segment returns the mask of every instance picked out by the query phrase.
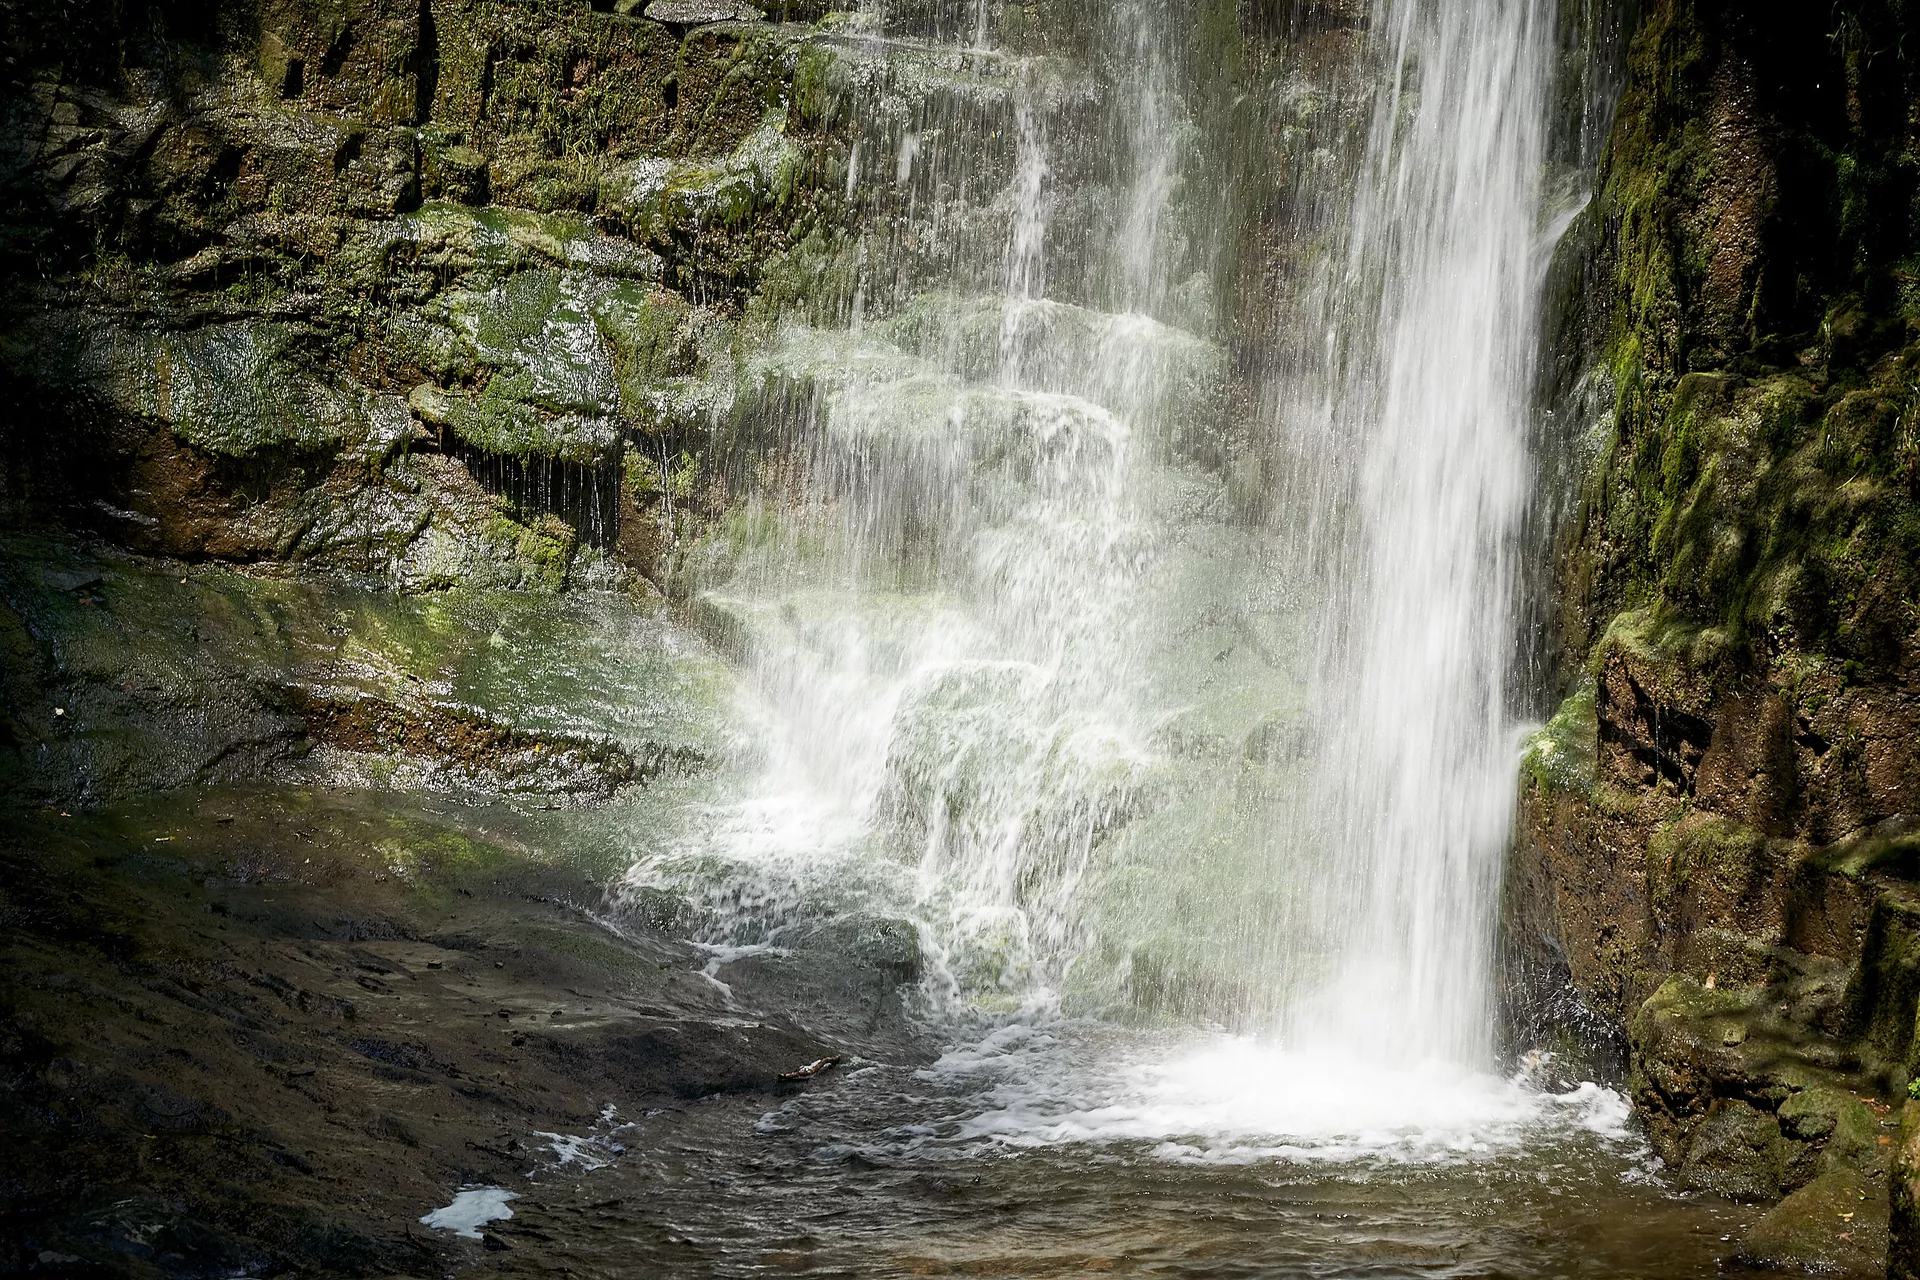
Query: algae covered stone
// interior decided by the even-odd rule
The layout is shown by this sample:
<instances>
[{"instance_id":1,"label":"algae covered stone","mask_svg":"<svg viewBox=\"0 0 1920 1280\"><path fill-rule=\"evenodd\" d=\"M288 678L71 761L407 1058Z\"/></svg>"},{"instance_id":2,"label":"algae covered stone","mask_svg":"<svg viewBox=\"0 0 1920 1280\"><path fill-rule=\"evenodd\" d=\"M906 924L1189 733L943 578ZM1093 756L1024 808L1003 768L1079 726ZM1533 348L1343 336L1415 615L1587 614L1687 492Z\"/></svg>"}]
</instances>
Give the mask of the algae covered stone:
<instances>
[{"instance_id":1,"label":"algae covered stone","mask_svg":"<svg viewBox=\"0 0 1920 1280\"><path fill-rule=\"evenodd\" d=\"M338 383L314 367L326 354L316 335L279 322L241 321L185 330L135 329L101 326L82 338L77 359L81 375L121 412L164 422L180 439L211 454L244 458L278 447L315 451L347 450L370 458L383 457L412 433L400 398Z\"/></svg>"},{"instance_id":2,"label":"algae covered stone","mask_svg":"<svg viewBox=\"0 0 1920 1280\"><path fill-rule=\"evenodd\" d=\"M1788 1196L1770 1210L1745 1234L1736 1256L1749 1264L1772 1268L1788 1268L1818 1273L1864 1276L1881 1275L1887 1259L1888 1231L1886 1204L1881 1188L1854 1168L1834 1168Z\"/></svg>"},{"instance_id":3,"label":"algae covered stone","mask_svg":"<svg viewBox=\"0 0 1920 1280\"><path fill-rule=\"evenodd\" d=\"M1720 1101L1692 1136L1680 1174L1689 1188L1710 1191L1736 1200L1769 1201L1779 1195L1791 1153L1785 1142L1777 1118L1742 1101L1733 1099Z\"/></svg>"}]
</instances>

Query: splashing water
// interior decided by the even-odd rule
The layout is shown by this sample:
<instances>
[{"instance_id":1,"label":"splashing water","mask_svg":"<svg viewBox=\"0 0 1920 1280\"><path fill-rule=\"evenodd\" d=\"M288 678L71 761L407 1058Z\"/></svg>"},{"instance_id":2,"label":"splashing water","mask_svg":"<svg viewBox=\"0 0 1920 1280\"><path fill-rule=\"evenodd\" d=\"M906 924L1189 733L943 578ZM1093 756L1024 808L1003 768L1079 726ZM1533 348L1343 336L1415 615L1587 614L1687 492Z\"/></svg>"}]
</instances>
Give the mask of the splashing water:
<instances>
[{"instance_id":1,"label":"splashing water","mask_svg":"<svg viewBox=\"0 0 1920 1280\"><path fill-rule=\"evenodd\" d=\"M990 1102L955 1135L961 1140L988 1139L1017 1148L1072 1143L1154 1143L1153 1158L1176 1163L1250 1163L1272 1159L1304 1164L1423 1163L1485 1159L1579 1129L1629 1149L1626 1103L1618 1095L1590 1084L1562 1093L1545 1092L1524 1074L1508 1079L1433 1060L1411 1065L1357 1061L1351 1054L1281 1050L1250 1037L1218 1038L1141 1055L1137 1042L1127 1058L1079 1058L1029 1028L1015 1027L945 1057L928 1073L935 1078L991 1077Z\"/></svg>"},{"instance_id":2,"label":"splashing water","mask_svg":"<svg viewBox=\"0 0 1920 1280\"><path fill-rule=\"evenodd\" d=\"M907 916L922 936L925 1009L954 1029L995 1014L1031 1031L1037 1011L1223 1023L1274 1041L1222 1040L1121 1071L1043 1052L1003 1057L1052 1089L982 1111L979 1132L1013 1142L1164 1138L1172 1155L1430 1153L1519 1141L1542 1125L1618 1126L1612 1094L1549 1095L1484 1073L1491 1066L1490 951L1516 768L1507 682L1516 628L1515 544L1530 495L1526 432L1538 290L1551 240L1541 224L1555 36L1545 0L1377 0L1368 35L1318 71L1285 227L1301 263L1283 284L1256 411L1222 340L1223 202L1207 202L1203 122L1171 51L1189 36L1159 4L1107 5L1092 36L1100 83L1084 84L1055 59L990 49L988 7L969 8L963 52L877 37L842 54L876 61L850 84L919 84L919 97L870 94L846 184L877 210L845 329L788 323L744 373L745 418L772 421L775 461L725 553L731 572L701 596L745 666L752 781L707 814L698 838L638 863L629 881L689 897L712 955L750 954L821 918Z\"/></svg>"}]
</instances>

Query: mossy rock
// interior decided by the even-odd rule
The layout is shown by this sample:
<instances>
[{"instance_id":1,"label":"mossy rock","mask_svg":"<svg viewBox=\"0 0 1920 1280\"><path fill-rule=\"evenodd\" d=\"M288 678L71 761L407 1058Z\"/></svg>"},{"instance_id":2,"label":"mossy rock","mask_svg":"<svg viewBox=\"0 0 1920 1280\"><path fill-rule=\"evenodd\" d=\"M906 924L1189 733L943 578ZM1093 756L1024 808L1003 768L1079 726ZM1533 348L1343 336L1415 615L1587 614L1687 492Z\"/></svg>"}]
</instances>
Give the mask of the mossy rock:
<instances>
[{"instance_id":1,"label":"mossy rock","mask_svg":"<svg viewBox=\"0 0 1920 1280\"><path fill-rule=\"evenodd\" d=\"M678 237L709 236L714 229L744 226L763 214L782 207L793 195L802 172L802 153L772 118L750 133L726 156L674 161L645 156L610 170L599 179L598 206L603 214L622 218L640 238L653 242L670 242Z\"/></svg>"},{"instance_id":2,"label":"mossy rock","mask_svg":"<svg viewBox=\"0 0 1920 1280\"><path fill-rule=\"evenodd\" d=\"M1690 813L1668 828L1654 833L1647 843L1645 866L1649 900L1657 916L1667 920L1683 906L1737 899L1754 882L1756 871L1769 865L1764 836L1742 824L1702 812Z\"/></svg>"},{"instance_id":3,"label":"mossy rock","mask_svg":"<svg viewBox=\"0 0 1920 1280\"><path fill-rule=\"evenodd\" d=\"M1595 686L1591 680L1583 680L1541 729L1528 736L1523 748L1522 770L1540 790L1583 796L1591 793L1596 784L1595 767L1598 745L1598 724L1595 712Z\"/></svg>"},{"instance_id":4,"label":"mossy rock","mask_svg":"<svg viewBox=\"0 0 1920 1280\"><path fill-rule=\"evenodd\" d=\"M592 270L595 274L617 278L659 278L662 267L657 257L624 238L604 234L576 215L500 207L470 208L444 201L431 201L385 227L369 228L365 245L348 245L349 257L378 253L383 264L404 249L416 262L446 276L482 269L503 274L529 269L563 267ZM451 148L446 154L471 153L467 148Z\"/></svg>"},{"instance_id":5,"label":"mossy rock","mask_svg":"<svg viewBox=\"0 0 1920 1280\"><path fill-rule=\"evenodd\" d=\"M1848 1028L1881 1062L1901 1064L1911 1078L1920 1064L1920 1044L1916 1043L1916 1008L1920 1008L1920 902L1903 893L1889 891L1878 895L1871 909L1859 959L1843 1000Z\"/></svg>"},{"instance_id":6,"label":"mossy rock","mask_svg":"<svg viewBox=\"0 0 1920 1280\"><path fill-rule=\"evenodd\" d=\"M1889 1174L1889 1213L1892 1239L1887 1258L1887 1274L1891 1280L1913 1280L1920 1275L1920 1101L1909 1100L1904 1104Z\"/></svg>"},{"instance_id":7,"label":"mossy rock","mask_svg":"<svg viewBox=\"0 0 1920 1280\"><path fill-rule=\"evenodd\" d=\"M1740 1242L1736 1258L1753 1266L1862 1277L1884 1275L1888 1246L1887 1204L1883 1186L1868 1179L1855 1169L1835 1167L1780 1201L1754 1224Z\"/></svg>"},{"instance_id":8,"label":"mossy rock","mask_svg":"<svg viewBox=\"0 0 1920 1280\"><path fill-rule=\"evenodd\" d=\"M1680 1172L1683 1183L1689 1188L1708 1191L1737 1200L1769 1201L1779 1196L1794 1154L1775 1116L1736 1099L1724 1099L1716 1103L1704 1122L1693 1133Z\"/></svg>"},{"instance_id":9,"label":"mossy rock","mask_svg":"<svg viewBox=\"0 0 1920 1280\"><path fill-rule=\"evenodd\" d=\"M275 322L245 321L181 331L86 326L77 337L74 372L101 399L121 413L164 422L182 440L212 455L245 459L279 449L316 452L348 452L371 461L386 457L413 433L399 398L338 384L318 367L327 361L315 335ZM57 321L48 332L64 328Z\"/></svg>"},{"instance_id":10,"label":"mossy rock","mask_svg":"<svg viewBox=\"0 0 1920 1280\"><path fill-rule=\"evenodd\" d=\"M454 291L444 297L441 306L468 368L483 373L486 383L476 394L424 384L410 395L411 408L425 421L446 428L483 452L510 457L544 457L591 465L610 463L619 454L622 399L611 353L595 318L595 302L610 286L587 274L539 270L516 273L498 288L486 292Z\"/></svg>"},{"instance_id":11,"label":"mossy rock","mask_svg":"<svg viewBox=\"0 0 1920 1280\"><path fill-rule=\"evenodd\" d=\"M733 403L738 340L737 328L708 308L696 307L671 291L624 281L599 297L592 313L611 351L625 414L645 432L657 435L687 434L720 420Z\"/></svg>"},{"instance_id":12,"label":"mossy rock","mask_svg":"<svg viewBox=\"0 0 1920 1280\"><path fill-rule=\"evenodd\" d=\"M1614 615L1589 656L1588 673L1602 677L1615 654L1627 660L1633 675L1652 697L1665 704L1682 705L1702 703L1709 689L1705 677L1725 652L1726 636L1667 610L1640 607Z\"/></svg>"},{"instance_id":13,"label":"mossy rock","mask_svg":"<svg viewBox=\"0 0 1920 1280\"><path fill-rule=\"evenodd\" d=\"M1878 1125L1871 1110L1851 1094L1836 1088L1815 1086L1798 1091L1781 1103L1778 1116L1784 1132L1801 1141L1830 1144L1844 1154L1857 1155L1870 1153L1874 1147Z\"/></svg>"},{"instance_id":14,"label":"mossy rock","mask_svg":"<svg viewBox=\"0 0 1920 1280\"><path fill-rule=\"evenodd\" d=\"M1810 864L1826 874L1835 874L1858 882L1875 873L1907 880L1920 879L1920 833L1913 819L1902 816L1880 823L1864 834L1852 837L1821 849L1810 857Z\"/></svg>"},{"instance_id":15,"label":"mossy rock","mask_svg":"<svg viewBox=\"0 0 1920 1280\"><path fill-rule=\"evenodd\" d=\"M1748 989L1706 986L1688 975L1676 974L1669 977L1645 1003L1634 1019L1635 1026L1692 1022L1721 1017L1740 1017L1752 1010L1764 994Z\"/></svg>"}]
</instances>

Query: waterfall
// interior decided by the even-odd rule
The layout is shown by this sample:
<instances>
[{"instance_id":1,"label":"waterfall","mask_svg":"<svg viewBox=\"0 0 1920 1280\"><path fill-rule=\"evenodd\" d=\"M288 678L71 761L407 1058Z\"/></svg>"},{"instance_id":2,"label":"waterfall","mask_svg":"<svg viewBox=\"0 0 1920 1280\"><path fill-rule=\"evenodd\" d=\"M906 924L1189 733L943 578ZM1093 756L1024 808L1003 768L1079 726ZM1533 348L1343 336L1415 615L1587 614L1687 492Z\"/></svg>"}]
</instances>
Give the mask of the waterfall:
<instances>
[{"instance_id":1,"label":"waterfall","mask_svg":"<svg viewBox=\"0 0 1920 1280\"><path fill-rule=\"evenodd\" d=\"M1328 904L1341 933L1325 991L1294 1017L1298 1033L1373 1053L1476 1061L1489 1048L1489 966L1501 859L1509 834L1516 773L1508 679L1516 633L1515 543L1529 495L1528 423L1544 253L1542 198L1553 50L1552 9L1540 0L1379 0L1370 55L1378 87L1343 239L1317 287L1308 330L1320 339L1286 388L1282 419L1308 442L1297 450L1304 521L1333 532L1322 555L1326 606L1319 627L1316 696L1328 731L1310 802L1323 819L1297 829L1330 855Z\"/></svg>"},{"instance_id":2,"label":"waterfall","mask_svg":"<svg viewBox=\"0 0 1920 1280\"><path fill-rule=\"evenodd\" d=\"M1554 33L1545 0L1378 0L1370 25L1332 59L1273 72L1274 109L1300 117L1278 235L1296 270L1274 287L1264 374L1236 373L1227 316L1228 204L1203 163L1197 97L1232 104L1241 71L1198 57L1193 13L1134 0L1100 8L1077 59L993 46L995 6L976 5L897 31L875 10L862 34L824 43L859 126L844 189L867 209L844 328L790 316L743 367L733 420L769 424L752 505L706 552L716 570L697 603L736 649L745 673L743 780L682 845L639 859L630 880L686 896L716 957L778 947L827 918L891 916L913 920L928 958L927 1008L947 1018L1047 1007L1119 1018L1203 1019L1346 1052L1479 1063L1488 1051L1488 959L1515 772L1507 683L1516 629L1514 543L1528 501L1527 414L1543 243L1541 204Z\"/></svg>"}]
</instances>

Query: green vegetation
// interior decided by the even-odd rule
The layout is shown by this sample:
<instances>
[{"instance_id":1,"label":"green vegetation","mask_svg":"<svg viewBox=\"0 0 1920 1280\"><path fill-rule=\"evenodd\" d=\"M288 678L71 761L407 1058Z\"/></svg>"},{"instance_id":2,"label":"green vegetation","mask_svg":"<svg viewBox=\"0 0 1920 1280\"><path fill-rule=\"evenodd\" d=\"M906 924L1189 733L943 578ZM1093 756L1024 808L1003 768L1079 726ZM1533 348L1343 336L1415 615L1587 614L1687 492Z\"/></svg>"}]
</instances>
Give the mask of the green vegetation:
<instances>
[{"instance_id":1,"label":"green vegetation","mask_svg":"<svg viewBox=\"0 0 1920 1280\"><path fill-rule=\"evenodd\" d=\"M1876 678L1913 622L1920 540L1912 425L1919 351L1907 348L1906 239L1904 115L1893 113L1903 62L1880 51L1898 42L1905 18L1876 4L1846 4L1795 18L1804 39L1770 29L1764 38L1687 0L1651 5L1631 48L1629 83L1616 124L1596 215L1611 229L1612 326L1603 361L1613 387L1613 439L1587 490L1580 554L1597 578L1593 627L1618 610L1641 609L1663 624L1719 631L1734 658L1773 642L1835 657L1852 679ZM1819 79L1847 86L1848 110L1839 118L1820 114ZM1777 135L1758 134L1753 94L1782 116ZM1752 72L1723 71L1739 57L1752 57Z\"/></svg>"}]
</instances>

